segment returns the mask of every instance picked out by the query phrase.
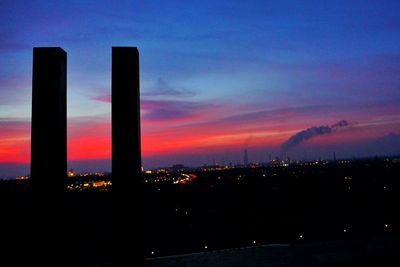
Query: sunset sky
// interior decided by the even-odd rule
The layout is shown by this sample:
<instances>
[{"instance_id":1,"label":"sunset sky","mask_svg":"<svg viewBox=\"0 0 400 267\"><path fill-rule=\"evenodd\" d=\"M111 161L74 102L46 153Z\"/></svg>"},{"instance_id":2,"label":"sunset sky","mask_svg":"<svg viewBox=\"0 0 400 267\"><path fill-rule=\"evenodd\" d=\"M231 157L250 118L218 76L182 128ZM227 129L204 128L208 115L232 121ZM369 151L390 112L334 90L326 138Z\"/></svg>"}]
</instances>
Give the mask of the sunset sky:
<instances>
[{"instance_id":1,"label":"sunset sky","mask_svg":"<svg viewBox=\"0 0 400 267\"><path fill-rule=\"evenodd\" d=\"M32 48L39 46L61 46L68 54L68 151L69 167L78 170L110 171L111 139L111 112L110 95L112 46L137 46L140 53L141 75L142 146L143 162L145 169L179 163L192 166L214 163L243 163L243 150L247 148L250 162L267 161L269 157L282 156L281 145L293 135L314 126L330 126L344 119L349 125L326 134L315 136L290 149L287 154L294 159L331 158L334 150L338 158L400 154L400 1L306 1L224 0L180 1L176 0L86 1L42 1L2 0L0 7L0 177L29 173L31 96Z\"/></svg>"}]
</instances>

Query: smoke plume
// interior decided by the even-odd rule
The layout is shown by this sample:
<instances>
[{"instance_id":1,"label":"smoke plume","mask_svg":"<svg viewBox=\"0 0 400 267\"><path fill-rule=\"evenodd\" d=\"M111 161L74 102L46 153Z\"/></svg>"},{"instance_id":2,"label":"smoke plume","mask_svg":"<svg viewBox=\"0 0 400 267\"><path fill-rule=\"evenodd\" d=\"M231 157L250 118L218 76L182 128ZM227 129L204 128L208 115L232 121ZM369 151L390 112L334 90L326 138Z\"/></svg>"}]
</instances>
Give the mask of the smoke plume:
<instances>
[{"instance_id":1,"label":"smoke plume","mask_svg":"<svg viewBox=\"0 0 400 267\"><path fill-rule=\"evenodd\" d=\"M299 132L292 136L286 141L283 143L281 147L283 152L286 152L292 148L300 144L306 140L310 139L316 136L327 134L328 134L341 128L343 128L349 126L349 124L346 120L342 120L330 126L323 126L315 127L315 126Z\"/></svg>"}]
</instances>

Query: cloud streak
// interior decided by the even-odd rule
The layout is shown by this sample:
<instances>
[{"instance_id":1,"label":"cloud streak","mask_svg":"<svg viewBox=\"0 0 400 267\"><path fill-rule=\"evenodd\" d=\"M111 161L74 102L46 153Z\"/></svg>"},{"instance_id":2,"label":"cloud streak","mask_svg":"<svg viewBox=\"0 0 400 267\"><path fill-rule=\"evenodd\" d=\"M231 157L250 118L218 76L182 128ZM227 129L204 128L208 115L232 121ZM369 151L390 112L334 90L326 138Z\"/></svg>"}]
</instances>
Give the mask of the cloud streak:
<instances>
[{"instance_id":1,"label":"cloud streak","mask_svg":"<svg viewBox=\"0 0 400 267\"><path fill-rule=\"evenodd\" d=\"M150 88L150 90L142 92L142 95L146 96L157 97L191 97L196 95L194 91L192 91L182 88L176 88L172 86L168 83L162 78L158 78L154 85Z\"/></svg>"}]
</instances>

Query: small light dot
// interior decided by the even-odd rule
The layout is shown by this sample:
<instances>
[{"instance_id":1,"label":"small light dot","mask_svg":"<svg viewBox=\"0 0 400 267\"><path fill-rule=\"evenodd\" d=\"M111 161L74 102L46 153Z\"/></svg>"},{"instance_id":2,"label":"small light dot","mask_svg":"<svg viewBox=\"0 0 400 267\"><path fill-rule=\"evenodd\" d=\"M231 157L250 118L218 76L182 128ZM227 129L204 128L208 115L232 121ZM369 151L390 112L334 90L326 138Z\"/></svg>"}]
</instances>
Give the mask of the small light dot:
<instances>
[{"instance_id":1,"label":"small light dot","mask_svg":"<svg viewBox=\"0 0 400 267\"><path fill-rule=\"evenodd\" d=\"M154 255L156 253L153 251L151 251L151 255Z\"/></svg>"},{"instance_id":2,"label":"small light dot","mask_svg":"<svg viewBox=\"0 0 400 267\"><path fill-rule=\"evenodd\" d=\"M303 239L303 235L299 235L299 238L302 239Z\"/></svg>"},{"instance_id":3,"label":"small light dot","mask_svg":"<svg viewBox=\"0 0 400 267\"><path fill-rule=\"evenodd\" d=\"M251 243L256 244L256 241L255 240Z\"/></svg>"},{"instance_id":4,"label":"small light dot","mask_svg":"<svg viewBox=\"0 0 400 267\"><path fill-rule=\"evenodd\" d=\"M207 244L206 246L204 246L205 249L209 249L208 248Z\"/></svg>"},{"instance_id":5,"label":"small light dot","mask_svg":"<svg viewBox=\"0 0 400 267\"><path fill-rule=\"evenodd\" d=\"M388 228L390 226L387 224L385 224L385 228Z\"/></svg>"},{"instance_id":6,"label":"small light dot","mask_svg":"<svg viewBox=\"0 0 400 267\"><path fill-rule=\"evenodd\" d=\"M346 233L347 231L347 229L344 229L343 232Z\"/></svg>"}]
</instances>

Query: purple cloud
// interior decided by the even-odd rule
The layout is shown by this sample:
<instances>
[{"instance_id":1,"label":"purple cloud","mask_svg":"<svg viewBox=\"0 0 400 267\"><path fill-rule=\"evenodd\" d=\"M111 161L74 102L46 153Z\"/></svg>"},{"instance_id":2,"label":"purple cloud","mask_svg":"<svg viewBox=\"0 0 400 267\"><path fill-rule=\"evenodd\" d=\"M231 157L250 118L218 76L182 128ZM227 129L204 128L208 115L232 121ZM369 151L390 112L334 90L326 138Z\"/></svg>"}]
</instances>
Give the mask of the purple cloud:
<instances>
[{"instance_id":1,"label":"purple cloud","mask_svg":"<svg viewBox=\"0 0 400 267\"><path fill-rule=\"evenodd\" d=\"M111 103L111 95L109 94L105 95L101 95L92 97L91 99L95 100L100 102Z\"/></svg>"},{"instance_id":2,"label":"purple cloud","mask_svg":"<svg viewBox=\"0 0 400 267\"><path fill-rule=\"evenodd\" d=\"M195 92L182 88L177 88L173 87L162 78L158 78L153 87L151 87L149 91L142 92L144 96L162 96L187 97L194 96Z\"/></svg>"},{"instance_id":3,"label":"purple cloud","mask_svg":"<svg viewBox=\"0 0 400 267\"><path fill-rule=\"evenodd\" d=\"M151 100L142 100L141 103L142 110L144 110L143 118L146 120L166 120L179 119L190 118L196 115L200 115L212 106L211 105L202 103L187 101Z\"/></svg>"}]
</instances>

